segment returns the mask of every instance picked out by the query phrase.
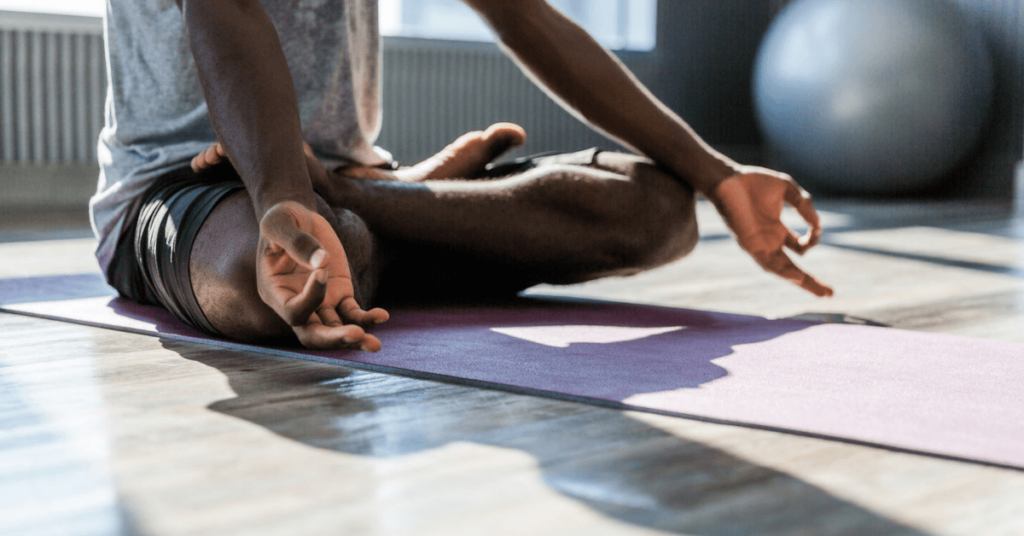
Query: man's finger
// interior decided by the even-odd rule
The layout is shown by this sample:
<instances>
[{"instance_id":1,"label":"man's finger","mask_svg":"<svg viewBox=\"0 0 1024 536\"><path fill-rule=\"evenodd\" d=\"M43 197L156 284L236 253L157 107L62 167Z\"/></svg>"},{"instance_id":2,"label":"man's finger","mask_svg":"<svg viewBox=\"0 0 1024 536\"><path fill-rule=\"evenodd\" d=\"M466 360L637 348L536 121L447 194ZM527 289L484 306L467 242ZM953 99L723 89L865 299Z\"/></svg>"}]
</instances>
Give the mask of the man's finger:
<instances>
[{"instance_id":1,"label":"man's finger","mask_svg":"<svg viewBox=\"0 0 1024 536\"><path fill-rule=\"evenodd\" d=\"M785 253L781 251L777 251L759 262L766 270L774 273L794 283L819 297L831 297L834 293L831 288L823 284L794 264Z\"/></svg>"},{"instance_id":2,"label":"man's finger","mask_svg":"<svg viewBox=\"0 0 1024 536\"><path fill-rule=\"evenodd\" d=\"M369 311L364 311L358 304L353 297L348 297L341 302L338 307L338 312L345 321L367 327L382 323L389 319L389 314L383 309L379 308L375 308Z\"/></svg>"},{"instance_id":3,"label":"man's finger","mask_svg":"<svg viewBox=\"0 0 1024 536\"><path fill-rule=\"evenodd\" d=\"M321 323L312 323L301 326L295 326L293 329L302 345L311 349L333 350L350 348L361 349L365 344L367 336L362 328L354 325L328 326ZM380 348L380 341L373 337L376 344L371 343L371 347Z\"/></svg>"},{"instance_id":4,"label":"man's finger","mask_svg":"<svg viewBox=\"0 0 1024 536\"><path fill-rule=\"evenodd\" d=\"M299 263L309 268L315 269L325 265L328 260L328 255L316 238L299 228L292 214L281 208L276 207L265 215L260 225L262 235L275 244L285 249L288 255Z\"/></svg>"},{"instance_id":5,"label":"man's finger","mask_svg":"<svg viewBox=\"0 0 1024 536\"><path fill-rule=\"evenodd\" d=\"M808 274L805 274L805 280L800 286L819 297L832 297L834 294L834 290L830 287L822 283Z\"/></svg>"},{"instance_id":6,"label":"man's finger","mask_svg":"<svg viewBox=\"0 0 1024 536\"><path fill-rule=\"evenodd\" d=\"M798 237L793 233L787 229L787 236L785 242L786 246L797 254L802 255L820 242L822 233L820 228L811 228L802 236Z\"/></svg>"},{"instance_id":7,"label":"man's finger","mask_svg":"<svg viewBox=\"0 0 1024 536\"><path fill-rule=\"evenodd\" d=\"M344 349L356 349L371 352L378 352L382 347L381 340L367 333L361 328L355 325L327 326L320 323L312 323L306 325L293 328L303 346L313 349L335 350Z\"/></svg>"},{"instance_id":8,"label":"man's finger","mask_svg":"<svg viewBox=\"0 0 1024 536\"><path fill-rule=\"evenodd\" d=\"M810 228L806 234L800 239L800 250L795 250L802 254L817 245L820 241L822 234L822 229L819 217L814 206L811 196L794 182L790 182L786 192L786 201L793 206L805 221L810 224Z\"/></svg>"},{"instance_id":9,"label":"man's finger","mask_svg":"<svg viewBox=\"0 0 1024 536\"><path fill-rule=\"evenodd\" d=\"M786 247L798 254L802 254L807 250L801 243L801 239L791 231L789 229L785 229L785 235L784 242Z\"/></svg>"},{"instance_id":10,"label":"man's finger","mask_svg":"<svg viewBox=\"0 0 1024 536\"><path fill-rule=\"evenodd\" d=\"M334 308L328 305L324 305L317 310L317 314L325 325L332 327L344 325L344 323Z\"/></svg>"},{"instance_id":11,"label":"man's finger","mask_svg":"<svg viewBox=\"0 0 1024 536\"><path fill-rule=\"evenodd\" d=\"M322 304L326 295L328 275L326 270L315 270L310 275L304 287L302 292L289 299L284 305L283 310L278 312L290 326L300 326L308 323L310 317Z\"/></svg>"},{"instance_id":12,"label":"man's finger","mask_svg":"<svg viewBox=\"0 0 1024 536\"><path fill-rule=\"evenodd\" d=\"M217 148L216 144L206 150L203 154L203 158L207 166L212 166L217 164L220 160L220 155Z\"/></svg>"},{"instance_id":13,"label":"man's finger","mask_svg":"<svg viewBox=\"0 0 1024 536\"><path fill-rule=\"evenodd\" d=\"M799 286L819 297L829 297L833 296L834 292L832 288L822 283L810 275L797 268L799 272L799 280L789 279L793 281Z\"/></svg>"},{"instance_id":14,"label":"man's finger","mask_svg":"<svg viewBox=\"0 0 1024 536\"><path fill-rule=\"evenodd\" d=\"M383 323L389 320L390 316L386 310L382 308L374 308L367 312L367 318L377 324Z\"/></svg>"},{"instance_id":15,"label":"man's finger","mask_svg":"<svg viewBox=\"0 0 1024 536\"><path fill-rule=\"evenodd\" d=\"M362 342L359 347L360 350L373 353L380 351L382 347L381 341L376 337L370 334L365 334Z\"/></svg>"},{"instance_id":16,"label":"man's finger","mask_svg":"<svg viewBox=\"0 0 1024 536\"><path fill-rule=\"evenodd\" d=\"M795 208L802 218L814 228L820 228L820 221L817 213L814 207L812 197L795 182L789 182L786 189L785 196L785 201Z\"/></svg>"},{"instance_id":17,"label":"man's finger","mask_svg":"<svg viewBox=\"0 0 1024 536\"><path fill-rule=\"evenodd\" d=\"M808 230L806 234L800 238L800 243L803 250L805 252L811 248L819 244L822 236L822 231L821 227L815 227Z\"/></svg>"}]
</instances>

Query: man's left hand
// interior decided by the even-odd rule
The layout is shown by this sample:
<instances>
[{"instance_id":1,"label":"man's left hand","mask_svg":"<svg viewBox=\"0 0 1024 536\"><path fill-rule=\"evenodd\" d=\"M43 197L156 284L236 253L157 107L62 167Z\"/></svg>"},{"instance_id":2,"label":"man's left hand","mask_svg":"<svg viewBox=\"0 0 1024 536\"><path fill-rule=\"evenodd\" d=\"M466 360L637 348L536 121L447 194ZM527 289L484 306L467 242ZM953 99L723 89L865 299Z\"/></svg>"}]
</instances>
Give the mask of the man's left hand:
<instances>
[{"instance_id":1,"label":"man's left hand","mask_svg":"<svg viewBox=\"0 0 1024 536\"><path fill-rule=\"evenodd\" d=\"M784 251L784 247L801 255L821 241L822 229L810 195L804 190L788 175L764 168L744 166L735 174L722 181L708 196L736 237L739 244L762 268L794 283L819 297L829 297L833 295L833 290L796 266ZM786 202L794 207L811 227L803 237L798 237L781 222L781 214Z\"/></svg>"}]
</instances>

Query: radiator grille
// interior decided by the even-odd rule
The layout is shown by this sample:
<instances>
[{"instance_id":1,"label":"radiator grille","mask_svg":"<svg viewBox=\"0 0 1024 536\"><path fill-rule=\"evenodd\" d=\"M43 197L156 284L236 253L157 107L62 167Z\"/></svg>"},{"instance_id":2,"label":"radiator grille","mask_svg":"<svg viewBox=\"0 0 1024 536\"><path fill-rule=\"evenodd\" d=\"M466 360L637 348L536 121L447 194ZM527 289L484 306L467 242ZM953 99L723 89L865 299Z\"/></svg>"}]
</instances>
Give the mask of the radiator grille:
<instances>
[{"instance_id":1,"label":"radiator grille","mask_svg":"<svg viewBox=\"0 0 1024 536\"><path fill-rule=\"evenodd\" d=\"M101 20L92 18L49 16L12 13L2 13L0 17L0 162L23 164L82 164L96 161L96 140L102 125L106 79Z\"/></svg>"},{"instance_id":2,"label":"radiator grille","mask_svg":"<svg viewBox=\"0 0 1024 536\"><path fill-rule=\"evenodd\" d=\"M528 132L528 144L518 152L583 149L592 146L614 147L615 145L590 129L560 107L532 83L495 45L476 43L431 42L423 40L392 38L384 42L384 120L378 144L394 153L399 160L410 163L429 156L463 133L484 128L494 122L509 121L522 125ZM653 54L627 52L623 57L625 62L641 80L652 84L656 74Z\"/></svg>"},{"instance_id":3,"label":"radiator grille","mask_svg":"<svg viewBox=\"0 0 1024 536\"><path fill-rule=\"evenodd\" d=\"M541 93L495 45L475 43L466 44L386 37L384 45L384 122L378 143L404 162L415 162L430 155L466 131L483 128L497 121L512 121L523 125L529 133L529 144L519 152L543 150L570 150L596 145L614 145L582 124ZM0 12L0 164L90 164L96 162L96 141L103 122L103 104L107 88L101 19ZM655 72L641 52L627 55L626 62L646 82Z\"/></svg>"}]
</instances>

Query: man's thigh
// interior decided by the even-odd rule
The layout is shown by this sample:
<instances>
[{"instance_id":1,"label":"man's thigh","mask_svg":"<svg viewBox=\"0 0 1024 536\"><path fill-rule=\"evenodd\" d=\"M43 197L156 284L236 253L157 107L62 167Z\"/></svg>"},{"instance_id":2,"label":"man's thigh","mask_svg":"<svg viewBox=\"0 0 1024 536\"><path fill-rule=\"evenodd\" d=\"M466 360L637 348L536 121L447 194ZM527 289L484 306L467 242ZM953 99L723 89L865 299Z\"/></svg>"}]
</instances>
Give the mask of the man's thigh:
<instances>
[{"instance_id":1,"label":"man's thigh","mask_svg":"<svg viewBox=\"0 0 1024 536\"><path fill-rule=\"evenodd\" d=\"M693 191L655 166L649 159L637 155L589 149L581 152L543 155L489 167L479 178L487 180L486 192L493 192L504 183L510 184L510 191L528 181L544 185L540 195L553 205L561 203L568 206L562 213L579 212L581 222L570 222L560 217L542 226L541 232L553 236L551 240L522 240L521 255L493 255L483 251L451 244L433 244L390 238L385 244L388 262L384 268L379 291L384 305L401 301L470 300L510 296L531 286L542 283L567 284L612 275L626 275L679 258L690 251L696 235ZM621 212L607 219L635 220L644 219L655 222L645 227L670 229L673 238L651 241L648 259L611 266L589 262L588 257L574 254L573 250L581 244L602 242L598 222L611 212ZM521 221L497 222L493 223L503 230L523 226ZM662 249L661 242L679 242L664 255L654 250ZM524 235L534 233L538 227L527 223ZM625 203L604 203L607 198L632 200ZM541 241L556 245L534 252ZM515 204L515 193L502 197ZM499 220L504 211L495 211L494 218ZM516 243L515 237L505 237L505 242ZM623 212L617 207L632 205ZM531 191L530 196L537 198L537 191Z\"/></svg>"}]
</instances>

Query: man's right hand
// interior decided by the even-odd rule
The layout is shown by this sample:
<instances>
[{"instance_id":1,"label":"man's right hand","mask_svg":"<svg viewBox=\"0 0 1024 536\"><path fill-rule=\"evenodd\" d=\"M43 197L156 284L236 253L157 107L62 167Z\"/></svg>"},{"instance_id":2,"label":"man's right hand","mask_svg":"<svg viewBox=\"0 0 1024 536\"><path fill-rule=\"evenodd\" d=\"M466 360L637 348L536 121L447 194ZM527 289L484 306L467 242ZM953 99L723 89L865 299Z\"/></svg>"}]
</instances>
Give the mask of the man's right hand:
<instances>
[{"instance_id":1,"label":"man's right hand","mask_svg":"<svg viewBox=\"0 0 1024 536\"><path fill-rule=\"evenodd\" d=\"M374 352L381 348L381 341L363 329L384 322L390 315L380 307L365 312L356 301L346 255L337 235L326 219L298 202L286 201L272 206L264 215L260 223L260 237L257 253L257 285L260 297L283 319L290 325L303 345L315 349L332 349L351 348Z\"/></svg>"}]
</instances>

